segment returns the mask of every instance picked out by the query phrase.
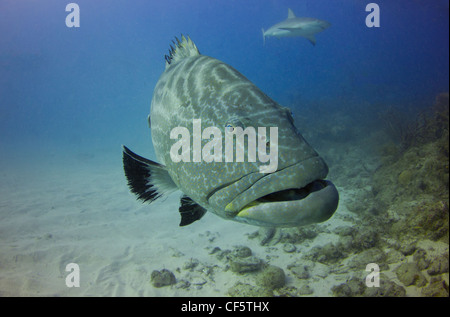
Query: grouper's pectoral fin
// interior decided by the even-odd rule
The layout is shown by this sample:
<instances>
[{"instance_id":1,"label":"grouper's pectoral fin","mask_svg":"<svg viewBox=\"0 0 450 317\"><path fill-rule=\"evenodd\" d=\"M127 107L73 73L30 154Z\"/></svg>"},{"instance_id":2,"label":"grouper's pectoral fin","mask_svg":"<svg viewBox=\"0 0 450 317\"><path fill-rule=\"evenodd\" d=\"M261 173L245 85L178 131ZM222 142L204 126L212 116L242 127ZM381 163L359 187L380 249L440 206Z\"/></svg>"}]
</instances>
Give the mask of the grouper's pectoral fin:
<instances>
[{"instance_id":1,"label":"grouper's pectoral fin","mask_svg":"<svg viewBox=\"0 0 450 317\"><path fill-rule=\"evenodd\" d=\"M185 226L190 224L202 218L202 217L206 212L207 210L196 203L190 198L185 195L181 198L179 210L181 216L181 220L179 226Z\"/></svg>"},{"instance_id":2,"label":"grouper's pectoral fin","mask_svg":"<svg viewBox=\"0 0 450 317\"><path fill-rule=\"evenodd\" d=\"M170 176L165 166L142 157L136 154L123 145L123 165L125 174L128 181L128 186L133 193L137 195L138 199L142 200L145 202L149 201L150 203L161 197L169 194L177 190L178 188Z\"/></svg>"}]
</instances>

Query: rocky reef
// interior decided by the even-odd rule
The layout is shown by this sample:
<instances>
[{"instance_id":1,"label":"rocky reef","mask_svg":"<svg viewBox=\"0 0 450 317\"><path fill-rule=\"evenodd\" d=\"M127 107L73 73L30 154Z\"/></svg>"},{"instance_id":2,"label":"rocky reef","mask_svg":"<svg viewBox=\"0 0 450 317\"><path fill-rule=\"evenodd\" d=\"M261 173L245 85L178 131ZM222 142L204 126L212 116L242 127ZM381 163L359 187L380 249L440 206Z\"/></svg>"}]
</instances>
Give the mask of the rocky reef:
<instances>
[{"instance_id":1,"label":"rocky reef","mask_svg":"<svg viewBox=\"0 0 450 317\"><path fill-rule=\"evenodd\" d=\"M430 239L434 241L448 241L449 201L449 93L442 93L437 96L436 101L428 115L421 115L409 136L402 138L409 140L407 144L399 144L397 150L385 152L382 159L383 163L373 176L373 191L376 200L381 202L389 207L388 211L390 218L395 220L389 231L390 235L400 241L408 241L412 239Z\"/></svg>"},{"instance_id":2,"label":"rocky reef","mask_svg":"<svg viewBox=\"0 0 450 317\"><path fill-rule=\"evenodd\" d=\"M330 147L328 155L337 166L333 172L336 177L332 177L343 191L350 190L341 202L354 217L343 213L335 216L345 221L345 225L326 230L319 225L285 231L285 236L279 241L292 244L298 248L298 243L308 243L308 236L313 238L329 233L337 235L339 239L331 238L329 242L315 245L302 255L302 261L297 261L288 266L294 276L302 280L309 279L311 285L315 277L327 279L330 275L337 274L337 280L345 276L345 282L329 287L334 296L448 296L449 230L449 93L442 93L437 96L434 104L411 120L405 120L405 114L392 115L388 120L389 129L382 132L375 131L365 139L365 144L373 144L378 151L361 147L350 152L345 157L336 155L337 151ZM367 263L377 263L380 269L380 288L368 288L364 283L364 273ZM307 235L308 231L316 231L315 235ZM317 273L319 267L323 273ZM301 262L310 264L305 266Z\"/></svg>"}]
</instances>

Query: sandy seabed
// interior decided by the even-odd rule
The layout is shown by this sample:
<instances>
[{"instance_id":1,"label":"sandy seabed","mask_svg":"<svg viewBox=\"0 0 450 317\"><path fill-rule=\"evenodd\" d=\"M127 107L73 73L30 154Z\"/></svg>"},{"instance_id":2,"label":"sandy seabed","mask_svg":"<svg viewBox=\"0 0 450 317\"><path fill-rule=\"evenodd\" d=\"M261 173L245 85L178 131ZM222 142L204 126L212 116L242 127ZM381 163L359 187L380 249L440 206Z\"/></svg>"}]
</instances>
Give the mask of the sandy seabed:
<instances>
[{"instance_id":1,"label":"sandy seabed","mask_svg":"<svg viewBox=\"0 0 450 317\"><path fill-rule=\"evenodd\" d=\"M117 160L104 162L100 157L67 157L42 164L18 162L1 170L0 199L0 296L229 296L228 290L239 282L246 283L250 280L247 275L232 272L227 265L213 254L214 249L228 250L240 245L248 246L255 256L268 263L282 268L286 275L286 286L298 287L306 284L314 291L307 296L333 296L332 287L346 282L350 275L337 272L332 274L322 272L324 265L316 265L309 280L300 280L286 267L298 260L303 253L316 245L321 245L338 240L332 229L342 226L352 226L354 217L342 202L332 219L321 225L329 229L304 245L297 245L294 252L286 252L281 244L261 246L260 240L249 238L259 228L222 219L208 212L201 220L186 227L179 227L179 193L149 205L138 202L128 189L118 153ZM185 283L157 288L151 284L151 272L165 268L173 272L178 282L187 280L189 287ZM70 263L77 263L80 269L80 287L66 287L66 265ZM415 286L406 287L406 295L417 296L418 292ZM432 250L439 248L438 244L429 245L424 241L422 247ZM398 282L393 271L383 272L391 279ZM345 201L349 192L340 190L341 202ZM195 269L188 265L193 261L197 263ZM359 276L364 276L366 272L358 272Z\"/></svg>"}]
</instances>

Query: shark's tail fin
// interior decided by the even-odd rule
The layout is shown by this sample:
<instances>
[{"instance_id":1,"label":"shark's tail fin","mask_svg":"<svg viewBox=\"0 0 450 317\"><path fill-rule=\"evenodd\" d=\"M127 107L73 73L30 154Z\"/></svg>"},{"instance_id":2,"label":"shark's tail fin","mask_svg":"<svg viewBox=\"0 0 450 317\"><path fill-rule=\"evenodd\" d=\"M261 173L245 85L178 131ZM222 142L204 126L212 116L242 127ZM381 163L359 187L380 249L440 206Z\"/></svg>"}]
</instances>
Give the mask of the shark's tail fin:
<instances>
[{"instance_id":1,"label":"shark's tail fin","mask_svg":"<svg viewBox=\"0 0 450 317\"><path fill-rule=\"evenodd\" d=\"M263 42L264 47L265 45L265 33L264 28L262 28Z\"/></svg>"}]
</instances>

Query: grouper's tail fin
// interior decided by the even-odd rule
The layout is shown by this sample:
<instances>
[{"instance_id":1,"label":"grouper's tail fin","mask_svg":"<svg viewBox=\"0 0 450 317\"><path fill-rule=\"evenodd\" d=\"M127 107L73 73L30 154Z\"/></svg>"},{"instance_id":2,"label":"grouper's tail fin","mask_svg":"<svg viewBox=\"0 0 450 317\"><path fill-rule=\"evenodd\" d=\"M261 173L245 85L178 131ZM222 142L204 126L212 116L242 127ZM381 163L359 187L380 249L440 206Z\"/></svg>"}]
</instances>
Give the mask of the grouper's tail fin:
<instances>
[{"instance_id":1,"label":"grouper's tail fin","mask_svg":"<svg viewBox=\"0 0 450 317\"><path fill-rule=\"evenodd\" d=\"M142 157L134 153L123 145L123 164L125 175L127 179L130 190L141 200L145 202L151 202L163 196L170 194L178 189L176 185L173 181L164 165L162 165Z\"/></svg>"},{"instance_id":2,"label":"grouper's tail fin","mask_svg":"<svg viewBox=\"0 0 450 317\"><path fill-rule=\"evenodd\" d=\"M165 55L166 65L166 69L172 64L178 61L188 57L200 55L200 53L198 49L192 40L191 40L188 35L187 39L183 34L180 41L177 37L172 41L175 47L170 44L169 55Z\"/></svg>"}]
</instances>

